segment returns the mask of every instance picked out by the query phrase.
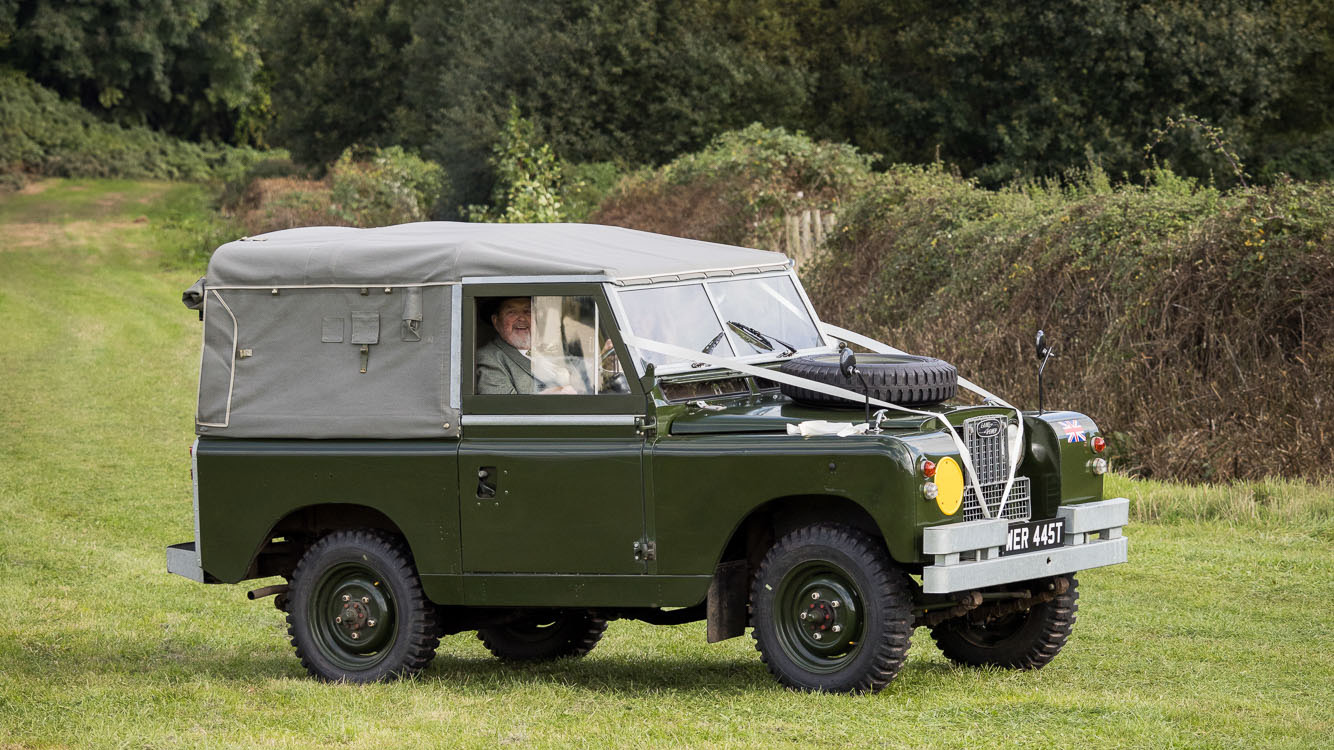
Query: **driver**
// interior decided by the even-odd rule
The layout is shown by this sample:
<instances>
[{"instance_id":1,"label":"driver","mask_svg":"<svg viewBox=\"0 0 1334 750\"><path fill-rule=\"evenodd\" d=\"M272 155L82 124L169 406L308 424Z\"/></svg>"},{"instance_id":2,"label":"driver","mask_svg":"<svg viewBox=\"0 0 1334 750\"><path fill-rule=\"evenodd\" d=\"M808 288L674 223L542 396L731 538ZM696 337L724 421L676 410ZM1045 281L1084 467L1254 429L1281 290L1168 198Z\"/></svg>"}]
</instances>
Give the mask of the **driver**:
<instances>
[{"instance_id":1,"label":"driver","mask_svg":"<svg viewBox=\"0 0 1334 750\"><path fill-rule=\"evenodd\" d=\"M573 394L577 391L568 384L549 383L533 376L531 355L532 337L531 297L515 297L502 300L491 317L491 322L499 336L476 350L476 393L481 394Z\"/></svg>"}]
</instances>

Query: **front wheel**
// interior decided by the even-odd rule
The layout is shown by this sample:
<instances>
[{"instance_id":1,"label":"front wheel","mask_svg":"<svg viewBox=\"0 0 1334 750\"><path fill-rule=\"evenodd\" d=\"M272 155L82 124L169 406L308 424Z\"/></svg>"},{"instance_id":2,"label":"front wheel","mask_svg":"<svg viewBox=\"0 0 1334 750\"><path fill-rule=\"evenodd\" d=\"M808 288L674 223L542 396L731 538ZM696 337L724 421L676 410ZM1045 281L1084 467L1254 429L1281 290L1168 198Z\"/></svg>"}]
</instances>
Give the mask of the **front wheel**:
<instances>
[{"instance_id":1,"label":"front wheel","mask_svg":"<svg viewBox=\"0 0 1334 750\"><path fill-rule=\"evenodd\" d=\"M957 663L972 666L993 666L1015 669L1040 669L1054 659L1067 641L1076 619L1078 592L1078 580L1070 574L1066 590L1051 600L1037 604L1027 610L979 622L965 616L945 621L931 628L932 637L946 657Z\"/></svg>"},{"instance_id":2,"label":"front wheel","mask_svg":"<svg viewBox=\"0 0 1334 750\"><path fill-rule=\"evenodd\" d=\"M756 647L771 673L784 685L799 690L838 692L878 692L891 682L904 663L912 634L910 588L906 576L893 566L883 545L861 531L839 525L823 524L802 528L781 538L765 555L753 584L751 599Z\"/></svg>"},{"instance_id":3,"label":"front wheel","mask_svg":"<svg viewBox=\"0 0 1334 750\"><path fill-rule=\"evenodd\" d=\"M305 552L292 575L286 611L290 638L302 663L311 675L327 681L367 682L384 681L412 675L424 669L434 656L439 640L434 606L427 600L404 542L381 531L363 529L333 532L321 538Z\"/></svg>"}]
</instances>

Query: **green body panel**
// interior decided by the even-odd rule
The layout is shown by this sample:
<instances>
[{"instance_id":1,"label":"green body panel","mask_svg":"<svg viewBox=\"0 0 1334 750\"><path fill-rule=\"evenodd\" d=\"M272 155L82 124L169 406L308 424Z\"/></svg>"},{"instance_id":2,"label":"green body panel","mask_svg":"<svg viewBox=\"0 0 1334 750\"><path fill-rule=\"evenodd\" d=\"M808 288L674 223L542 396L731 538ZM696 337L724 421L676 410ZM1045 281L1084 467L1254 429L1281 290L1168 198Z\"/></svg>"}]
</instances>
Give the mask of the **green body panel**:
<instances>
[{"instance_id":1,"label":"green body panel","mask_svg":"<svg viewBox=\"0 0 1334 750\"><path fill-rule=\"evenodd\" d=\"M491 606L688 606L703 600L722 553L749 516L773 502L801 497L807 504L855 505L875 522L893 559L909 566L926 562L921 550L922 528L959 521L922 496L921 461L958 455L955 444L938 420L909 415L884 422L881 435L799 437L786 434L787 425L805 420L860 421L860 411L819 409L797 405L773 392L752 392L709 400L709 407L664 401L658 392L638 410L656 420L654 431L628 423L581 426L544 424L545 414L532 414L530 423L466 426L462 440L388 441L199 440L200 536L204 568L222 582L242 581L278 520L306 506L330 504L367 506L387 516L407 537L428 595L437 603ZM1091 440L1099 431L1088 417L1070 412L1024 413L1027 450L1019 472L1032 482L1034 519L1054 516L1058 505L1101 500L1102 478L1091 473ZM986 414L1013 415L1012 411L995 407L942 408L951 424ZM1071 443L1061 422L1078 421L1085 439ZM481 469L487 471L496 496L478 490ZM640 555L634 543L655 543L655 555ZM527 397L549 409L560 397Z\"/></svg>"},{"instance_id":2,"label":"green body panel","mask_svg":"<svg viewBox=\"0 0 1334 750\"><path fill-rule=\"evenodd\" d=\"M1047 492L1049 499L1060 498L1058 503L1048 503L1049 516L1054 515L1057 504L1075 504L1100 500L1103 496L1103 477L1092 473L1090 463L1096 456L1091 447L1093 437L1103 435L1093 420L1083 414L1067 411L1037 413L1026 412L1026 428L1034 433L1030 443L1030 460L1037 459L1032 471L1058 488ZM1060 422L1077 421L1084 432L1084 439L1071 443Z\"/></svg>"},{"instance_id":3,"label":"green body panel","mask_svg":"<svg viewBox=\"0 0 1334 750\"><path fill-rule=\"evenodd\" d=\"M593 436L586 433L616 432L611 429L552 428L534 425L490 429L508 436L476 437L466 431L459 452L463 571L470 573L643 574L644 562L635 558L634 543L644 539L644 516L642 470L643 439L632 426L619 428L620 436ZM485 468L492 491L479 491L479 472Z\"/></svg>"},{"instance_id":4,"label":"green body panel","mask_svg":"<svg viewBox=\"0 0 1334 750\"><path fill-rule=\"evenodd\" d=\"M199 496L199 547L204 569L221 581L232 583L243 580L261 547L268 541L276 524L290 514L308 506L347 505L370 507L388 517L406 537L421 573L454 576L462 572L456 470L458 441L318 441L200 438L196 450ZM445 577L438 588L426 590L433 599L455 599L459 594Z\"/></svg>"},{"instance_id":5,"label":"green body panel","mask_svg":"<svg viewBox=\"0 0 1334 750\"><path fill-rule=\"evenodd\" d=\"M613 575L469 575L464 578L466 603L470 605L491 606L576 607L580 606L651 607L687 606L703 600L712 576Z\"/></svg>"}]
</instances>

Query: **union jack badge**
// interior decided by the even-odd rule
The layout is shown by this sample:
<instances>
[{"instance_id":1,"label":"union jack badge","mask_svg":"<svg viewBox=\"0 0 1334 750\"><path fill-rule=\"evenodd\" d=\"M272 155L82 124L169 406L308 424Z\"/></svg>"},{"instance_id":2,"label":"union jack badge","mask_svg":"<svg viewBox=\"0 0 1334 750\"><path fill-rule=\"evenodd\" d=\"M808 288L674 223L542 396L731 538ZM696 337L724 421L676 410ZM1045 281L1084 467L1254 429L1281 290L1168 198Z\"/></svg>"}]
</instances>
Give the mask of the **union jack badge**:
<instances>
[{"instance_id":1,"label":"union jack badge","mask_svg":"<svg viewBox=\"0 0 1334 750\"><path fill-rule=\"evenodd\" d=\"M1086 434L1084 429L1080 424L1078 420L1060 421L1060 423L1069 443L1082 442L1086 440Z\"/></svg>"}]
</instances>

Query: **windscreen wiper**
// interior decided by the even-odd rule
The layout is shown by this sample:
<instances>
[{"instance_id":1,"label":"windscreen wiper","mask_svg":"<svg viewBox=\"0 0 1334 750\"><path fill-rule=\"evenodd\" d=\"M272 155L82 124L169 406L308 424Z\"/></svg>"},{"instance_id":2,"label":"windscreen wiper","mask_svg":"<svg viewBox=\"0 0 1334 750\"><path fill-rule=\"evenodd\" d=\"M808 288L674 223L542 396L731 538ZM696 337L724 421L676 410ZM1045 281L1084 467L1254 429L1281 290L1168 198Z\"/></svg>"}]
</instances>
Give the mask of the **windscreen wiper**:
<instances>
[{"instance_id":1,"label":"windscreen wiper","mask_svg":"<svg viewBox=\"0 0 1334 750\"><path fill-rule=\"evenodd\" d=\"M766 335L753 327L734 321L727 321L727 325L737 332L748 343L757 348L762 347L767 351L775 351L774 341L788 350L778 356L787 357L797 353L797 348L786 342L776 337Z\"/></svg>"},{"instance_id":2,"label":"windscreen wiper","mask_svg":"<svg viewBox=\"0 0 1334 750\"><path fill-rule=\"evenodd\" d=\"M707 354L711 353L724 338L724 332L721 331L711 339L703 348L700 352ZM707 363L701 362L693 362L691 365L692 369L707 367Z\"/></svg>"}]
</instances>

